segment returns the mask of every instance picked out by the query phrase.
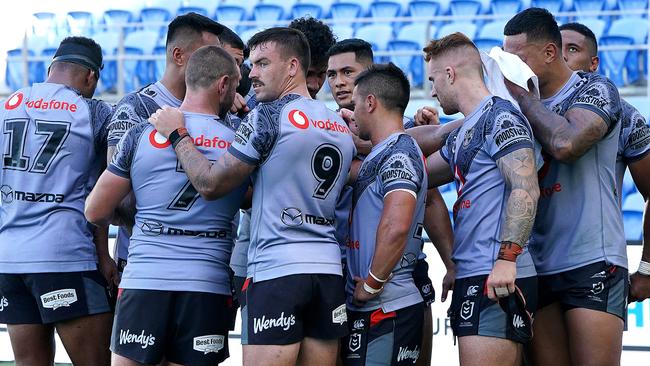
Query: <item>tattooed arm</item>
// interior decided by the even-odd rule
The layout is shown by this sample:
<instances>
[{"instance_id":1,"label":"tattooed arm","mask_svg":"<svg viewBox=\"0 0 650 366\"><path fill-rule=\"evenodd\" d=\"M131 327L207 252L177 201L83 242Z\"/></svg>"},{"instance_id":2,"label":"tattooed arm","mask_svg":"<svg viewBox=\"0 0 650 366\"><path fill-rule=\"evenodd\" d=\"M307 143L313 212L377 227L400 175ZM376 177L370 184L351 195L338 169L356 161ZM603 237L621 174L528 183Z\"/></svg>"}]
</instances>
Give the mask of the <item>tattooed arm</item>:
<instances>
[{"instance_id":1,"label":"tattooed arm","mask_svg":"<svg viewBox=\"0 0 650 366\"><path fill-rule=\"evenodd\" d=\"M512 256L513 252L518 253L528 240L534 222L539 192L533 148L522 148L507 154L498 159L496 163L504 178L509 195L506 201L505 211L501 214L505 217L500 234L501 248L498 260L495 261L492 271L488 277L486 285L489 298L493 300L505 296L503 292L499 293L499 289L507 288L507 294L515 292L516 266L516 255ZM504 249L509 253L504 255Z\"/></svg>"},{"instance_id":2,"label":"tattooed arm","mask_svg":"<svg viewBox=\"0 0 650 366\"><path fill-rule=\"evenodd\" d=\"M510 242L523 247L529 239L536 213L537 202L539 195L539 190L535 164L534 150L527 148L523 148L512 152L498 159L496 163L500 171L504 178L509 195L506 201L505 212L503 212L504 220L500 235L500 242Z\"/></svg>"},{"instance_id":3,"label":"tattooed arm","mask_svg":"<svg viewBox=\"0 0 650 366\"><path fill-rule=\"evenodd\" d=\"M562 162L574 162L583 155L596 143L601 140L608 130L608 124L600 114L585 108L570 108L563 117L546 108L534 94L527 92L522 88L506 80L506 84L512 95L517 101L522 111L532 126L535 137L553 158ZM611 98L619 98L617 94Z\"/></svg>"},{"instance_id":4,"label":"tattooed arm","mask_svg":"<svg viewBox=\"0 0 650 366\"><path fill-rule=\"evenodd\" d=\"M201 195L205 200L214 200L224 196L237 187L244 183L253 171L255 167L244 162L227 152L219 158L218 162L212 163L203 154L198 151L190 138L183 138L176 146L175 150L180 163L193 186Z\"/></svg>"}]
</instances>

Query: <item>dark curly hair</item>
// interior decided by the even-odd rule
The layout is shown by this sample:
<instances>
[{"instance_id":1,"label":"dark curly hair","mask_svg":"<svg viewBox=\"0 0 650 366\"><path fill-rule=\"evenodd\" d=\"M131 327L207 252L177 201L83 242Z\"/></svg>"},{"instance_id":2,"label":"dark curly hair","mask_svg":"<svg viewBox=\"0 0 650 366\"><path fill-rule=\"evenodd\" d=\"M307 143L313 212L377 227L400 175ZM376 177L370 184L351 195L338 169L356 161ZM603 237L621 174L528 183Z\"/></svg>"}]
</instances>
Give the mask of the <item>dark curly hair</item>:
<instances>
[{"instance_id":1,"label":"dark curly hair","mask_svg":"<svg viewBox=\"0 0 650 366\"><path fill-rule=\"evenodd\" d=\"M310 16L295 19L290 23L289 27L301 31L306 37L308 41L311 53L311 66L320 66L326 63L328 59L327 52L335 43L336 41L335 37L330 27L322 22Z\"/></svg>"}]
</instances>

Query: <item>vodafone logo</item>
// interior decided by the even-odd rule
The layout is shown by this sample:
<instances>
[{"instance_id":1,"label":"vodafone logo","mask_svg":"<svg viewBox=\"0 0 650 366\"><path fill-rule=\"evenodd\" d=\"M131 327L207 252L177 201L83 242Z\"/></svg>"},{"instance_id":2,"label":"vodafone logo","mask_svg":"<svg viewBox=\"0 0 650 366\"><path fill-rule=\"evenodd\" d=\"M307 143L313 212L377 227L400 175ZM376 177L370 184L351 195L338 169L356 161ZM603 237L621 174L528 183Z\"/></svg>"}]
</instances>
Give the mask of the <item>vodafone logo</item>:
<instances>
[{"instance_id":1,"label":"vodafone logo","mask_svg":"<svg viewBox=\"0 0 650 366\"><path fill-rule=\"evenodd\" d=\"M171 143L164 136L160 134L154 128L149 135L149 140L152 146L153 146L160 149L168 147Z\"/></svg>"},{"instance_id":2,"label":"vodafone logo","mask_svg":"<svg viewBox=\"0 0 650 366\"><path fill-rule=\"evenodd\" d=\"M300 129L307 129L309 126L309 120L305 113L299 110L292 110L291 112L290 110L288 117L290 122L296 127Z\"/></svg>"},{"instance_id":3,"label":"vodafone logo","mask_svg":"<svg viewBox=\"0 0 650 366\"><path fill-rule=\"evenodd\" d=\"M23 99L23 93L21 92L17 92L7 99L6 103L5 104L5 109L8 110L12 110L19 106L22 103Z\"/></svg>"}]
</instances>

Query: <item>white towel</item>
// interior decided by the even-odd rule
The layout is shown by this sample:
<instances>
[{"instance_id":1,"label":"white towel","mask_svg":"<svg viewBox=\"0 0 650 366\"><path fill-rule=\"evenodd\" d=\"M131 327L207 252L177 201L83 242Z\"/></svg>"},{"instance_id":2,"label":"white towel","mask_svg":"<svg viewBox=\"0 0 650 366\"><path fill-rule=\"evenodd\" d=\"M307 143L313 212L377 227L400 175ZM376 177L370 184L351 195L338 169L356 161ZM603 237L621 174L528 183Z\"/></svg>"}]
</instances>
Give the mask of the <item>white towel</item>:
<instances>
[{"instance_id":1,"label":"white towel","mask_svg":"<svg viewBox=\"0 0 650 366\"><path fill-rule=\"evenodd\" d=\"M526 63L523 62L518 56L504 51L498 47L493 47L489 54L482 51L480 53L484 68L486 85L490 93L497 96L510 101L518 108L520 107L507 90L504 80L505 78L528 91L528 81L532 79L534 86L534 91L539 97L539 82L537 77Z\"/></svg>"}]
</instances>

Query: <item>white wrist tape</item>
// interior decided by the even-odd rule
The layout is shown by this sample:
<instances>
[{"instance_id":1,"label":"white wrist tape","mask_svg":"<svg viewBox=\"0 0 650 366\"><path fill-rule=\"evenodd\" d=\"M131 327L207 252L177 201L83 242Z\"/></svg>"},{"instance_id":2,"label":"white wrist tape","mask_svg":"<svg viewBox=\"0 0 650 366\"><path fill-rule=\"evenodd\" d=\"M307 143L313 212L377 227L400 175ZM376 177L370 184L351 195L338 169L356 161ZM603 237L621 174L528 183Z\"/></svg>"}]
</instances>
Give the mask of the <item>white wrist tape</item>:
<instances>
[{"instance_id":1,"label":"white wrist tape","mask_svg":"<svg viewBox=\"0 0 650 366\"><path fill-rule=\"evenodd\" d=\"M650 263L642 260L641 259L640 264L637 272L643 275L650 276Z\"/></svg>"},{"instance_id":2,"label":"white wrist tape","mask_svg":"<svg viewBox=\"0 0 650 366\"><path fill-rule=\"evenodd\" d=\"M364 290L370 294L373 295L379 293L382 289L383 287L379 289L375 289L371 287L366 283L364 281L363 286Z\"/></svg>"}]
</instances>

